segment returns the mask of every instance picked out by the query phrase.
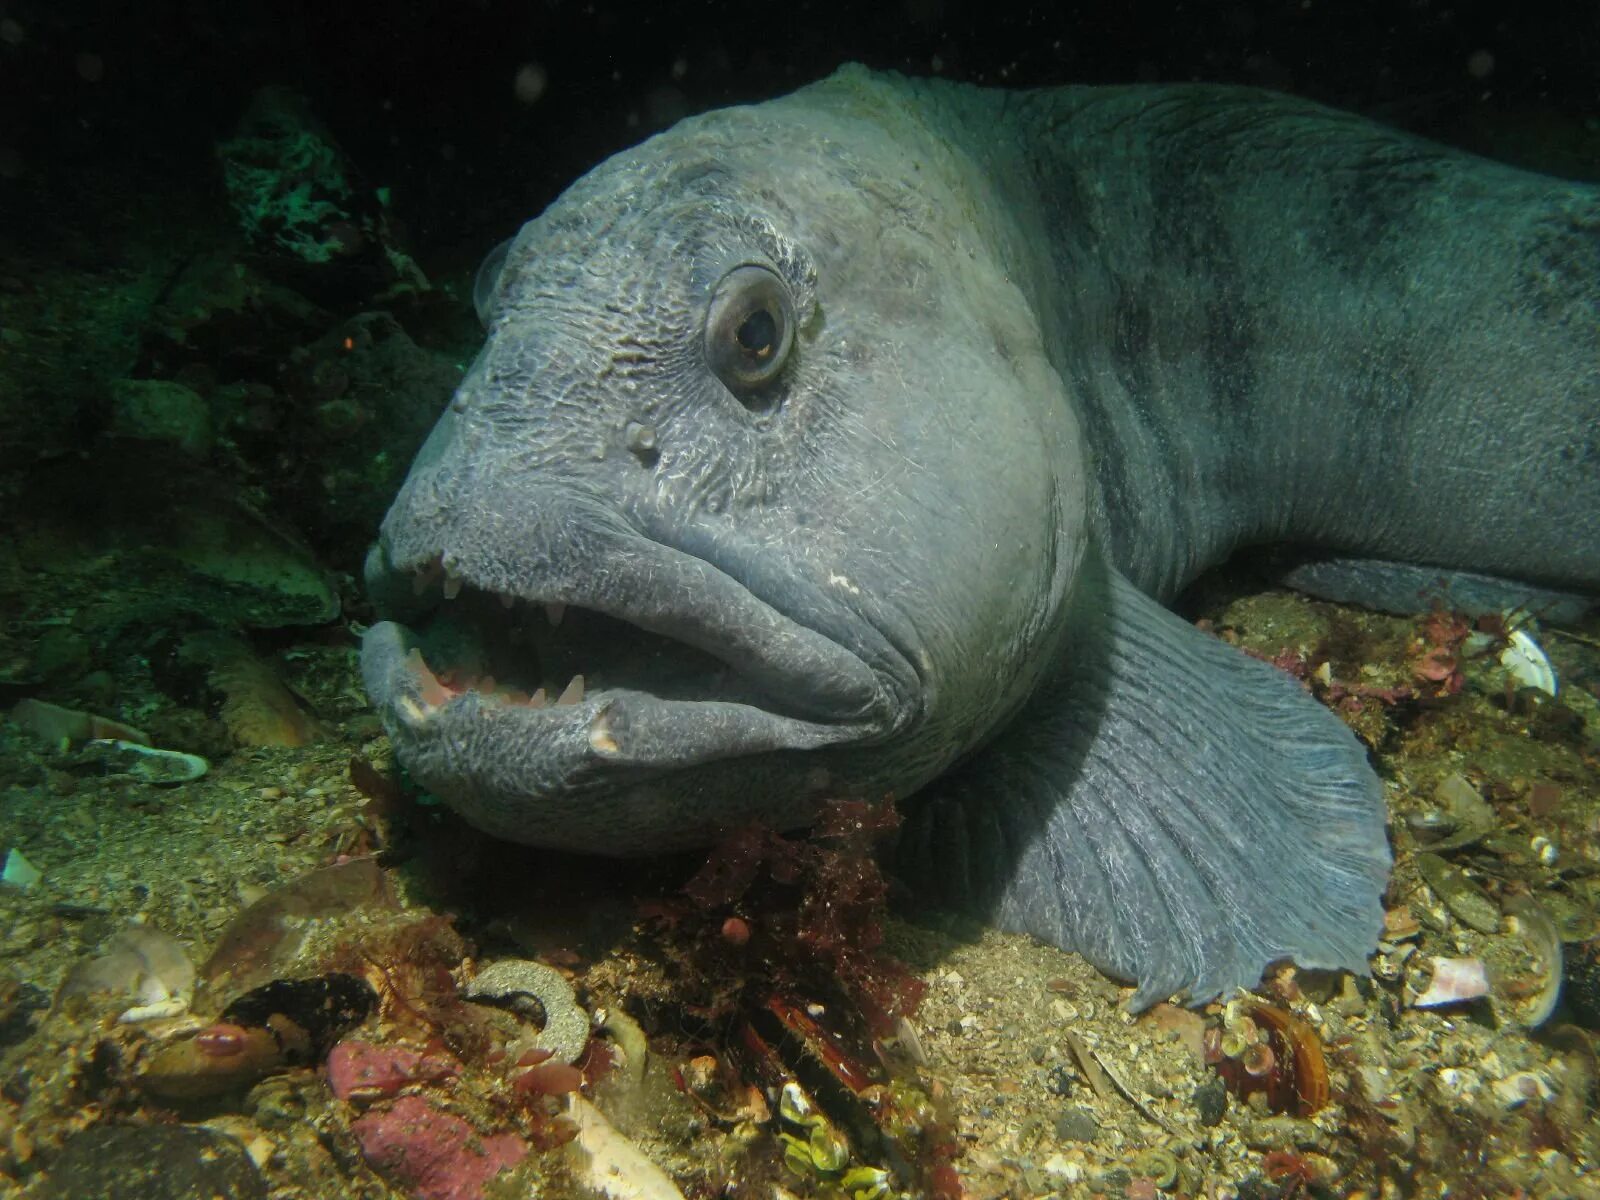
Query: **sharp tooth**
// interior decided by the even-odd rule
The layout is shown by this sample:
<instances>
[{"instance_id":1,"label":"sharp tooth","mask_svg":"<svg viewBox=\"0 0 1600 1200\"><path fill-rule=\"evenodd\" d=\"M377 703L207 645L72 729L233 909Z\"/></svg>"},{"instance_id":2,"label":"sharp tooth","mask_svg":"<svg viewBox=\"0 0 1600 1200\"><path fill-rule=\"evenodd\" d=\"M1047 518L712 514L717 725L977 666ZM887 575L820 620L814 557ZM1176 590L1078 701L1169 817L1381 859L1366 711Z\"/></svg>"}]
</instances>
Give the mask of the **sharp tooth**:
<instances>
[{"instance_id":1,"label":"sharp tooth","mask_svg":"<svg viewBox=\"0 0 1600 1200\"><path fill-rule=\"evenodd\" d=\"M410 696L400 696L395 703L395 709L406 724L414 728L423 725L433 714L434 710L423 702Z\"/></svg>"},{"instance_id":2,"label":"sharp tooth","mask_svg":"<svg viewBox=\"0 0 1600 1200\"><path fill-rule=\"evenodd\" d=\"M545 612L552 626L559 626L563 620L566 607L565 602L545 602Z\"/></svg>"},{"instance_id":3,"label":"sharp tooth","mask_svg":"<svg viewBox=\"0 0 1600 1200\"><path fill-rule=\"evenodd\" d=\"M547 702L547 695L545 687L539 687L528 700L529 706L533 708L541 708L545 706Z\"/></svg>"},{"instance_id":4,"label":"sharp tooth","mask_svg":"<svg viewBox=\"0 0 1600 1200\"><path fill-rule=\"evenodd\" d=\"M582 701L584 693L584 677L579 673L573 677L556 701L557 705L576 705Z\"/></svg>"},{"instance_id":5,"label":"sharp tooth","mask_svg":"<svg viewBox=\"0 0 1600 1200\"><path fill-rule=\"evenodd\" d=\"M499 595L499 600L503 609L509 610L513 608L516 602L516 597L511 594L508 593Z\"/></svg>"},{"instance_id":6,"label":"sharp tooth","mask_svg":"<svg viewBox=\"0 0 1600 1200\"><path fill-rule=\"evenodd\" d=\"M461 589L462 583L461 577L447 574L443 582L442 589L444 597L448 600L456 598Z\"/></svg>"},{"instance_id":7,"label":"sharp tooth","mask_svg":"<svg viewBox=\"0 0 1600 1200\"><path fill-rule=\"evenodd\" d=\"M609 708L600 712L594 719L589 727L588 736L589 743L595 751L607 754L619 754L619 747L609 725Z\"/></svg>"}]
</instances>

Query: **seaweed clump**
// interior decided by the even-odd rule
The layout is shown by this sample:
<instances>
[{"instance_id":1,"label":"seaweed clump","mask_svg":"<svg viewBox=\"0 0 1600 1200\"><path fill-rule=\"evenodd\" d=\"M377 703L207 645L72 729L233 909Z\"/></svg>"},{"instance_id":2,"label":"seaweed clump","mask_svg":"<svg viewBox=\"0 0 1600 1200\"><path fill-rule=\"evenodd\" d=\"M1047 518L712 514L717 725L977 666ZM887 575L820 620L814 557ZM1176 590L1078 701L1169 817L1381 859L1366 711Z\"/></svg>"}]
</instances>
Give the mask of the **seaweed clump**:
<instances>
[{"instance_id":1,"label":"seaweed clump","mask_svg":"<svg viewBox=\"0 0 1600 1200\"><path fill-rule=\"evenodd\" d=\"M877 843L897 830L900 819L892 805L840 800L825 807L809 837L787 837L761 826L744 827L725 836L682 890L689 904L662 904L654 913L681 935L670 940L690 980L700 980L704 992L692 1002L701 1015L712 1020L734 1013L752 993L778 992L807 995L821 989L838 991L876 1038L891 1037L901 1019L913 1014L926 988L922 981L884 949L883 925L889 888L873 853Z\"/></svg>"},{"instance_id":2,"label":"seaweed clump","mask_svg":"<svg viewBox=\"0 0 1600 1200\"><path fill-rule=\"evenodd\" d=\"M665 953L672 965L678 1030L689 1042L717 1053L694 1058L678 1075L679 1086L715 1123L732 1129L752 1120L775 1133L784 1169L810 1188L872 1200L903 1192L948 1200L963 1194L952 1161L960 1151L949 1122L917 1076L918 1049L910 1023L926 985L885 949L884 924L889 889L874 856L876 843L896 830L900 821L892 805L840 800L825 807L809 837L788 837L755 825L726 835L682 890L682 898L653 903L647 913L662 928Z\"/></svg>"}]
</instances>

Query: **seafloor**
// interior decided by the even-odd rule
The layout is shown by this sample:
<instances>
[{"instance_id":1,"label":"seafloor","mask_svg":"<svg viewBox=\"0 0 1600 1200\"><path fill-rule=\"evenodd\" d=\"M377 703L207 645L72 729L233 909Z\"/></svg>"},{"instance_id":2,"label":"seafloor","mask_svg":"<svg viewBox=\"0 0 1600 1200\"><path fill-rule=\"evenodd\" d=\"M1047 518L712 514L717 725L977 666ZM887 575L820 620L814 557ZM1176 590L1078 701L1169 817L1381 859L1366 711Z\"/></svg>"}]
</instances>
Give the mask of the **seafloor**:
<instances>
[{"instance_id":1,"label":"seafloor","mask_svg":"<svg viewBox=\"0 0 1600 1200\"><path fill-rule=\"evenodd\" d=\"M1130 993L1067 954L900 901L875 947L877 883L855 844L810 857L773 839L703 859L624 871L489 843L406 787L362 693L355 663L363 606L352 573L409 456L473 349L469 264L443 260L427 280L386 213L339 196L337 148L291 100L268 98L240 162L299 146L301 212L251 210L240 194L146 179L97 192L94 180L39 180L26 239L11 226L0 271L0 612L0 698L17 719L0 725L0 855L15 851L0 897L0 1195L174 1197L766 1196L1600 1196L1596 1037L1600 1021L1600 624L1525 627L1561 681L1552 699L1500 665L1511 629L1438 613L1403 619L1302 599L1245 572L1198 589L1188 611L1220 636L1295 673L1368 742L1389 794L1396 859L1386 936L1365 979L1279 970L1255 993L1193 1011L1163 1005L1134 1019L1121 1005ZM539 1043L575 999L597 1032L572 1069ZM521 961L522 1005L464 1000L485 965ZM843 879L854 887L850 927L794 914ZM202 756L203 764L114 744L116 739ZM792 1076L817 1106L781 1094Z\"/></svg>"}]
</instances>

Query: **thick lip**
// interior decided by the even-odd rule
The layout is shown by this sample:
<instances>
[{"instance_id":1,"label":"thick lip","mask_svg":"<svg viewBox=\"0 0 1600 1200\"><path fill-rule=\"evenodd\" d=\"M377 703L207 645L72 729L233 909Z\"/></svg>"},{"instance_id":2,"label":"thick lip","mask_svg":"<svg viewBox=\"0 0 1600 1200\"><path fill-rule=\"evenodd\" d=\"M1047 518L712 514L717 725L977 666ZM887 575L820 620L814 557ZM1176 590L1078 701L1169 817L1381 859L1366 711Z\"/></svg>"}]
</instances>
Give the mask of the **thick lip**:
<instances>
[{"instance_id":1,"label":"thick lip","mask_svg":"<svg viewBox=\"0 0 1600 1200\"><path fill-rule=\"evenodd\" d=\"M581 676L529 695L481 678L451 676L448 664L426 661L417 634L394 620L371 626L362 645L362 671L367 688L401 754L427 766L418 774L436 790L534 794L578 793L614 783L619 775L650 775L736 756L876 740L891 730L899 713L895 683L841 643L785 615L706 560L656 546L634 586L585 589L582 574L569 571L536 587L495 587L496 570L451 554L413 555L404 564L383 560L391 594L409 586L421 595L417 606L447 614L464 593L495 609L524 605L547 612L556 627L573 608L588 609L652 637L691 648L725 666L738 685L733 696L718 695L709 681L705 693L682 699L659 696L621 676L597 688ZM628 570L593 573L614 580Z\"/></svg>"}]
</instances>

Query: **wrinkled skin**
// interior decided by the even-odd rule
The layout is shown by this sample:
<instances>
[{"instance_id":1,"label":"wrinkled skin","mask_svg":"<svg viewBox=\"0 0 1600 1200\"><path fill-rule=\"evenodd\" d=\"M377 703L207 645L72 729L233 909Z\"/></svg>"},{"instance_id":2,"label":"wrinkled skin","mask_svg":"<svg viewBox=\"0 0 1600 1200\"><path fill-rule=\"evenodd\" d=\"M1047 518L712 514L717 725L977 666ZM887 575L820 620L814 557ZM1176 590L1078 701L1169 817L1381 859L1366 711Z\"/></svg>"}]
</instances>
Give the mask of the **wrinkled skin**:
<instances>
[{"instance_id":1,"label":"wrinkled skin","mask_svg":"<svg viewBox=\"0 0 1600 1200\"><path fill-rule=\"evenodd\" d=\"M488 341L385 520L376 584L437 561L472 591L568 605L563 637L593 609L706 652L660 668L641 691L638 666L614 666L615 643L572 665L589 687L580 704L539 709L467 698L433 711L398 652L407 635L387 625L369 635L368 670L402 757L421 781L487 831L520 841L607 853L648 853L701 843L732 823L805 824L816 800L841 793L906 795L949 765L1021 702L1050 658L1087 523L1086 475L1079 432L1024 295L1007 283L980 226L952 224L943 213L969 211L978 177L934 142L902 141L845 106L723 111L695 121L593 171L514 241L492 296ZM702 332L717 283L743 263L774 271L793 296L796 344L780 381L748 407L707 366ZM489 665L497 680L560 689L568 681L500 661ZM836 140L797 170L775 159L774 146L817 146L824 135ZM654 452L629 450L630 426L654 430ZM407 609L408 580L387 586ZM538 606L514 615L544 623Z\"/></svg>"},{"instance_id":2,"label":"wrinkled skin","mask_svg":"<svg viewBox=\"0 0 1600 1200\"><path fill-rule=\"evenodd\" d=\"M367 634L362 671L400 757L418 780L483 830L530 844L627 856L691 846L745 821L795 828L833 795L913 798L896 865L935 895L1073 949L1139 986L1134 1005L1253 983L1275 958L1361 971L1380 927L1389 859L1382 788L1350 732L1287 679L1180 622L1157 603L1243 545L1287 540L1327 556L1299 586L1369 602L1425 605L1437 573L1474 572L1473 595L1584 605L1600 585L1600 195L1463 156L1285 96L1203 87L1075 89L1010 94L847 71L787 98L698 117L598 167L520 233L485 292L488 341L388 514L367 577L385 620Z\"/></svg>"}]
</instances>

